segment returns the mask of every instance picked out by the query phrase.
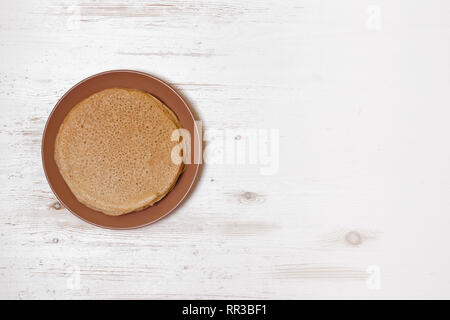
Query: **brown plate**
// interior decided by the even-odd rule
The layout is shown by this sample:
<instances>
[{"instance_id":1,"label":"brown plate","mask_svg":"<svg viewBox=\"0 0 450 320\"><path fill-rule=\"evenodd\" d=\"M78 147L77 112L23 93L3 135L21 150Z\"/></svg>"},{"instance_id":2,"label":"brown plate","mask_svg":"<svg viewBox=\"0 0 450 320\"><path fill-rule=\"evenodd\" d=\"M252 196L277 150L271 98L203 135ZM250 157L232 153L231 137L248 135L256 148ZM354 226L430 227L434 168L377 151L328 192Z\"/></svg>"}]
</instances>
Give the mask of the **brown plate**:
<instances>
[{"instance_id":1,"label":"brown plate","mask_svg":"<svg viewBox=\"0 0 450 320\"><path fill-rule=\"evenodd\" d=\"M193 158L200 159L197 153L201 152L199 133L194 117L188 105L176 91L164 82L146 73L128 70L115 70L94 75L78 83L65 94L58 102L49 116L44 130L42 144L42 158L44 170L49 184L54 193L61 203L71 212L83 220L97 226L113 229L127 229L141 227L157 221L170 213L182 202L195 182L200 165L198 163L186 164L184 171L173 189L161 200L154 205L141 211L118 216L109 216L89 208L78 201L65 182L58 169L54 157L55 139L60 126L67 114L77 103L95 93L104 89L116 87L144 90L155 96L167 105L178 117L183 128L188 129L192 137L191 154Z\"/></svg>"}]
</instances>

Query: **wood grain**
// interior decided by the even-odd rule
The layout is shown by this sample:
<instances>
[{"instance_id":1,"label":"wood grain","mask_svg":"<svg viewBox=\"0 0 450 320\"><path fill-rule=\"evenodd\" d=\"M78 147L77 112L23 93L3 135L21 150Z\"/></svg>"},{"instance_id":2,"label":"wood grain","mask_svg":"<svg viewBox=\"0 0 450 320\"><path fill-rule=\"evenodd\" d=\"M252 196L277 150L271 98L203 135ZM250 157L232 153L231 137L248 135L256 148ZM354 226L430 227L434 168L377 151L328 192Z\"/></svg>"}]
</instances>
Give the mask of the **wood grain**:
<instances>
[{"instance_id":1,"label":"wood grain","mask_svg":"<svg viewBox=\"0 0 450 320\"><path fill-rule=\"evenodd\" d=\"M0 102L2 114L0 121L0 208L0 298L15 299L135 298L139 299L194 298L224 299L275 298L449 298L450 287L448 250L450 218L447 192L450 188L449 150L447 146L450 92L449 35L449 2L400 1L282 1L139 1L31 1L19 0L0 3ZM279 169L274 175L262 175L258 165L205 164L197 186L187 201L172 215L146 228L124 232L98 229L74 217L56 200L47 183L41 166L40 145L45 121L58 99L73 85L91 74L112 69L135 69L148 72L169 82L187 99L208 132L229 130L237 142L245 139L245 129L279 129ZM218 144L213 135L206 134L205 149Z\"/></svg>"}]
</instances>

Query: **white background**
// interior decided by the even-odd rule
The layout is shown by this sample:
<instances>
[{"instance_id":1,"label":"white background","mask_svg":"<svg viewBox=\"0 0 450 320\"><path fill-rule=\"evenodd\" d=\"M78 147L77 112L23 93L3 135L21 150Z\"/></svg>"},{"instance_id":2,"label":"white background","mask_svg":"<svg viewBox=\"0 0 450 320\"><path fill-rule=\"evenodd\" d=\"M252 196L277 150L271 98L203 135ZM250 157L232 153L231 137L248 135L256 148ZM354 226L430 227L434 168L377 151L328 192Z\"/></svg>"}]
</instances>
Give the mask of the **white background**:
<instances>
[{"instance_id":1,"label":"white background","mask_svg":"<svg viewBox=\"0 0 450 320\"><path fill-rule=\"evenodd\" d=\"M449 130L450 110L450 5L449 1L334 1L75 1L14 1L0 2L0 298L288 298L450 298L450 201ZM73 85L87 76L110 69L134 69L151 73L174 85L186 98L207 129L279 128L280 139L279 170L275 175L261 175L257 165L205 165L197 185L190 198L172 215L149 227L127 231L102 230L80 220L58 205L45 179L40 160L41 137L47 117L58 99Z\"/></svg>"}]
</instances>

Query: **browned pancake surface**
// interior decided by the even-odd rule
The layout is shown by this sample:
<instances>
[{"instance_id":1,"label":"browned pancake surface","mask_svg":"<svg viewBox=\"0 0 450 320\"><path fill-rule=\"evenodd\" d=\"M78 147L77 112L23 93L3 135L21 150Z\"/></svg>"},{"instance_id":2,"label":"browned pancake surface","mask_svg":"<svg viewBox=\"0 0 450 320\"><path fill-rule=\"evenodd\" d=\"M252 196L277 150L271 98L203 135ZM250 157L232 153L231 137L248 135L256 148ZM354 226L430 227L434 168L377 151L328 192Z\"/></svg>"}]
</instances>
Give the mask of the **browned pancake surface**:
<instances>
[{"instance_id":1,"label":"browned pancake surface","mask_svg":"<svg viewBox=\"0 0 450 320\"><path fill-rule=\"evenodd\" d=\"M179 143L171 140L172 132L181 127L174 113L157 99L146 92L137 90L112 88L94 94L76 105L66 117L57 135L55 147L55 160L62 175L71 190L80 202L94 209L109 215L120 215L145 208L155 203L167 194L176 182L183 165L173 163L171 157L172 149Z\"/></svg>"}]
</instances>

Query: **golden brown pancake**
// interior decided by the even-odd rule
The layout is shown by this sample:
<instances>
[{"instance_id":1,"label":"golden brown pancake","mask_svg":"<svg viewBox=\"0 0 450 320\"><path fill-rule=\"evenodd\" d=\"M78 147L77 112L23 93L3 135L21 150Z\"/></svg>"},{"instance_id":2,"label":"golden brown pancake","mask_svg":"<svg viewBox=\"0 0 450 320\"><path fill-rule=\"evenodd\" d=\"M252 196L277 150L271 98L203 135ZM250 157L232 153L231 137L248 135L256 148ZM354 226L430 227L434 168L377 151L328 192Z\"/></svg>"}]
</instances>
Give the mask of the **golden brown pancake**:
<instances>
[{"instance_id":1,"label":"golden brown pancake","mask_svg":"<svg viewBox=\"0 0 450 320\"><path fill-rule=\"evenodd\" d=\"M183 168L183 163L175 164L171 158L172 149L180 142L171 140L172 131L182 127L175 114L160 101L144 91L128 89L112 88L96 93L77 104L65 118L56 137L55 150L55 159L60 172L72 192L80 202L93 209L109 215L120 215L143 209L154 204L165 196L175 184Z\"/></svg>"}]
</instances>

